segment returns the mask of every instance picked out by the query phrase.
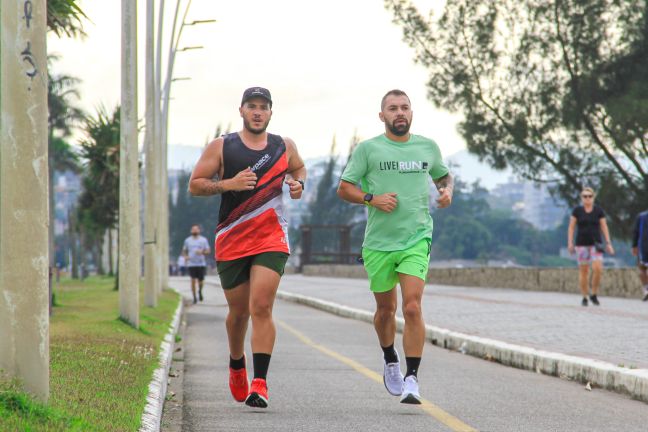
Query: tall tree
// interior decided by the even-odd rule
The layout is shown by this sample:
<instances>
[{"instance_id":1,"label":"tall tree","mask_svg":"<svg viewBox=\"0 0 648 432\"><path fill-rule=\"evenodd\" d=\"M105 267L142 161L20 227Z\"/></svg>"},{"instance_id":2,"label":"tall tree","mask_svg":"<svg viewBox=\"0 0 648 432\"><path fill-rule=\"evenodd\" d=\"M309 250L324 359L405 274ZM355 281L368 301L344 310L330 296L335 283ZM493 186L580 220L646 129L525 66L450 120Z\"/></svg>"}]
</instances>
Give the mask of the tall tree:
<instances>
[{"instance_id":1,"label":"tall tree","mask_svg":"<svg viewBox=\"0 0 648 432\"><path fill-rule=\"evenodd\" d=\"M83 189L79 198L78 223L83 235L86 248L91 251L100 273L104 270L101 266L101 258L103 242L107 230L109 234L109 246L113 246L110 236L118 221L119 199L119 159L120 137L120 110L118 106L110 115L105 108L100 108L95 117L87 119L85 129L88 138L81 142L81 155L84 160L84 167L85 175L82 182ZM113 272L111 267L108 272Z\"/></svg>"},{"instance_id":2,"label":"tall tree","mask_svg":"<svg viewBox=\"0 0 648 432\"><path fill-rule=\"evenodd\" d=\"M307 216L304 222L315 225L351 225L351 248L355 251L359 251L364 228L366 224L365 209L361 206L351 205L339 199L337 192L339 177L344 167L340 162L336 150L337 144L334 136L331 146L328 160L322 163L322 167L314 167L313 171L323 169L323 173L316 186L316 194L314 199L309 200ZM313 231L312 242L315 252L335 252L339 250L338 238L329 230L318 230ZM360 139L355 134L350 143L350 155ZM297 243L301 240L298 232L293 231L291 238Z\"/></svg>"},{"instance_id":3,"label":"tall tree","mask_svg":"<svg viewBox=\"0 0 648 432\"><path fill-rule=\"evenodd\" d=\"M440 108L463 113L464 118L459 127L470 151L497 168L511 167L524 178L553 184L553 191L570 203L575 205L582 185L590 185L599 190L599 199L613 221L612 228L627 237L634 216L645 204L648 192L648 84L645 79L648 68L648 2L644 0L492 0L481 2L466 0L448 1L439 20L425 19L410 0L385 0L385 6L393 14L394 22L403 28L404 41L416 49L415 60L429 70L428 94L431 101Z\"/></svg>"}]
</instances>

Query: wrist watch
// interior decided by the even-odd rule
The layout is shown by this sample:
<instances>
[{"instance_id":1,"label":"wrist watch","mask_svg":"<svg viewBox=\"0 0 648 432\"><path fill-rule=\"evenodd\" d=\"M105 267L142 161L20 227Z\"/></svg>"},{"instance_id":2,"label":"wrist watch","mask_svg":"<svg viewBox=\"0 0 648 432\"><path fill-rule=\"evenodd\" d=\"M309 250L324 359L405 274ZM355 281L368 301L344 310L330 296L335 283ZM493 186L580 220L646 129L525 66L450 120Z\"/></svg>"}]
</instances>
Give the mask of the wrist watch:
<instances>
[{"instance_id":1,"label":"wrist watch","mask_svg":"<svg viewBox=\"0 0 648 432\"><path fill-rule=\"evenodd\" d=\"M368 206L372 205L370 203L373 198L373 194L369 193L368 193L366 194L365 194L363 199L364 203L364 205Z\"/></svg>"},{"instance_id":2,"label":"wrist watch","mask_svg":"<svg viewBox=\"0 0 648 432\"><path fill-rule=\"evenodd\" d=\"M305 188L305 182L302 180L297 179L296 181L301 184L302 190L302 192Z\"/></svg>"}]
</instances>

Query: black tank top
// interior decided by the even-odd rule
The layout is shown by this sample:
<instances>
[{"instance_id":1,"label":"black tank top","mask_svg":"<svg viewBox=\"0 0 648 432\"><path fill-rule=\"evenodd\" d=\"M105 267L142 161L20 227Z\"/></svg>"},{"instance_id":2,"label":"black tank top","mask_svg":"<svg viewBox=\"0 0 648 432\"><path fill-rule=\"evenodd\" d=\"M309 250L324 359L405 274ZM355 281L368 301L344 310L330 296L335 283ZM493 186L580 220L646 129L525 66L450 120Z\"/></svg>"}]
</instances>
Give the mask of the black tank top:
<instances>
[{"instance_id":1,"label":"black tank top","mask_svg":"<svg viewBox=\"0 0 648 432\"><path fill-rule=\"evenodd\" d=\"M219 213L219 226L228 225L233 221L231 217L234 210L239 209L245 202L251 205L244 211L234 212L239 216L255 209L255 202L254 197L270 185L271 181L280 176L284 178L287 168L277 169L286 152L286 146L284 141L279 135L267 134L267 146L261 150L253 150L245 145L237 132L224 135L223 154L223 179L229 179L249 167L257 174L257 187L249 191L227 192L223 193ZM264 193L264 201L271 197ZM282 194L280 189L277 194ZM276 195L276 191L270 195Z\"/></svg>"}]
</instances>

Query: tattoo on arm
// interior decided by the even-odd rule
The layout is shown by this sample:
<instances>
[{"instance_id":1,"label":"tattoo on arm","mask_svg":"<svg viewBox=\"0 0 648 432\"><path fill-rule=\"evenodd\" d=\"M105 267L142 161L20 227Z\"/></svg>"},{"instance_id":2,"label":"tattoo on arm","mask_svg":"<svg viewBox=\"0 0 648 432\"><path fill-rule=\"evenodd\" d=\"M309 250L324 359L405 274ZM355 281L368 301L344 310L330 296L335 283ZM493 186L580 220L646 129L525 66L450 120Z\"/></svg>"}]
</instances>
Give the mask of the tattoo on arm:
<instances>
[{"instance_id":1,"label":"tattoo on arm","mask_svg":"<svg viewBox=\"0 0 648 432\"><path fill-rule=\"evenodd\" d=\"M198 186L194 192L193 195L203 196L216 195L226 192L224 185L222 180L217 180L203 179Z\"/></svg>"},{"instance_id":2,"label":"tattoo on arm","mask_svg":"<svg viewBox=\"0 0 648 432\"><path fill-rule=\"evenodd\" d=\"M437 190L442 188L449 189L451 193L452 192L454 188L454 180L451 174L448 174L438 179L434 180L435 186L436 184Z\"/></svg>"}]
</instances>

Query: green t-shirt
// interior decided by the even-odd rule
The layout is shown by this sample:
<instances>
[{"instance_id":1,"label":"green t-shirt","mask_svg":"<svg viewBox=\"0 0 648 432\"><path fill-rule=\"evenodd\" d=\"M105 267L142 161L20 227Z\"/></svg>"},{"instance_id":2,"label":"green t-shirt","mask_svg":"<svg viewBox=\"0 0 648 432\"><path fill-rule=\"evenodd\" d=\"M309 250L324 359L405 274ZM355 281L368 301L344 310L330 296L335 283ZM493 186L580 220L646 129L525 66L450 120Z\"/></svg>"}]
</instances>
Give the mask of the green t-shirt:
<instances>
[{"instance_id":1,"label":"green t-shirt","mask_svg":"<svg viewBox=\"0 0 648 432\"><path fill-rule=\"evenodd\" d=\"M359 143L352 155L342 175L342 180L355 184L361 183L364 192L376 195L387 193L397 193L397 208L389 214L370 206L363 247L383 251L391 251L407 249L422 239L432 237L433 222L429 211L430 189L430 178L438 179L448 174L448 170L443 162L439 148L434 141L418 135L410 135L410 139L403 143L390 140L384 134Z\"/></svg>"}]
</instances>

